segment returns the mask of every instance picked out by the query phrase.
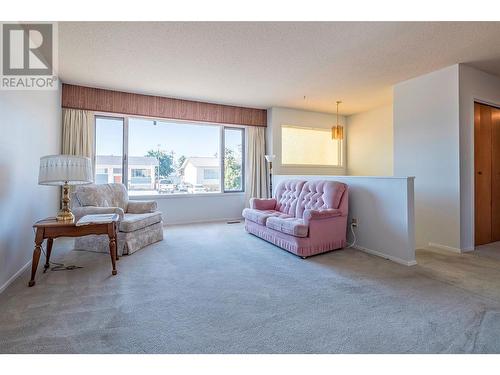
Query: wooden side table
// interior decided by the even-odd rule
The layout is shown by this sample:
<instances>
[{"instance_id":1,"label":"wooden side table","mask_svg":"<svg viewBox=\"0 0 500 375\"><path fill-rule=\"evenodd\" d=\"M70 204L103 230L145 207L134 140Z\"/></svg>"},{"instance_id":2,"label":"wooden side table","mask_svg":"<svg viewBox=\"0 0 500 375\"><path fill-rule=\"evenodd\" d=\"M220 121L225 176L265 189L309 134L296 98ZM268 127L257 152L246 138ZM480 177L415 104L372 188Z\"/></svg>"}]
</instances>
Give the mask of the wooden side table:
<instances>
[{"instance_id":1,"label":"wooden side table","mask_svg":"<svg viewBox=\"0 0 500 375\"><path fill-rule=\"evenodd\" d=\"M63 237L76 237L88 235L96 235L107 234L109 238L109 243L112 268L112 276L117 274L115 261L118 260L117 247L116 248L117 227L119 218L117 214L110 223L106 223L92 224L80 226L76 226L74 222L59 222L54 218L49 218L39 221L32 226L36 228L35 245L33 256L31 278L28 284L29 288L35 285L35 277L41 253L41 247L44 240L47 239L47 247L46 262L44 266L45 270L49 268L49 262L54 238Z\"/></svg>"}]
</instances>

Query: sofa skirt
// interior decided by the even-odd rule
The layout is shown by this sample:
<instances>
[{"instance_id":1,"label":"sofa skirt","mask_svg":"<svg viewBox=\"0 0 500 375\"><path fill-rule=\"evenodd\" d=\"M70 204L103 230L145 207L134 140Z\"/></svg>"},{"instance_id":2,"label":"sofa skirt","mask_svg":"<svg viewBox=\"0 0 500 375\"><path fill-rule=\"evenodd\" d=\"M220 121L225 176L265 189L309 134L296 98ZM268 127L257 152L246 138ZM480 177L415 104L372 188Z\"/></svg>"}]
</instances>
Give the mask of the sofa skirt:
<instances>
[{"instance_id":1,"label":"sofa skirt","mask_svg":"<svg viewBox=\"0 0 500 375\"><path fill-rule=\"evenodd\" d=\"M257 236L289 252L302 257L307 257L327 252L345 247L346 243L345 234L336 238L331 238L326 241L315 241L308 237L301 238L286 234L248 220L245 220L245 229L247 232Z\"/></svg>"}]
</instances>

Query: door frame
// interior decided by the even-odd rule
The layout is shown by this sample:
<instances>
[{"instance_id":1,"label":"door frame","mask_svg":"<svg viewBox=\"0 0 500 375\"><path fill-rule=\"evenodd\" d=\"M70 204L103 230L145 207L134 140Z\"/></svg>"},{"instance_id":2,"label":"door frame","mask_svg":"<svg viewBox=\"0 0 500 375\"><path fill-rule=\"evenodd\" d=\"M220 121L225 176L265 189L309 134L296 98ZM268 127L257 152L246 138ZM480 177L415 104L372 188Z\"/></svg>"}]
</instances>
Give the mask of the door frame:
<instances>
[{"instance_id":1,"label":"door frame","mask_svg":"<svg viewBox=\"0 0 500 375\"><path fill-rule=\"evenodd\" d=\"M475 136L474 131L475 127L474 123L475 117L475 103L481 104L500 109L500 104L489 98L478 96L471 96L465 103L469 110L469 113L463 113L461 108L459 116L460 130L460 150L459 154L460 162L460 213L460 223L461 229L460 234L461 252L475 251L475 158L474 154L475 148Z\"/></svg>"}]
</instances>

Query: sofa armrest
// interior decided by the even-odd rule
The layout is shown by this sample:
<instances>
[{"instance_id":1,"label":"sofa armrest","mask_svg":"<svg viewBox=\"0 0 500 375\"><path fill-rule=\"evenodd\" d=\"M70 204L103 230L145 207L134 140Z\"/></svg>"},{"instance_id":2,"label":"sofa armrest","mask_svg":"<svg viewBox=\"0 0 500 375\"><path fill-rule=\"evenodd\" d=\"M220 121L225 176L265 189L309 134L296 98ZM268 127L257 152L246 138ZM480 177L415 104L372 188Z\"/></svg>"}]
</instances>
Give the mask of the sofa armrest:
<instances>
[{"instance_id":1,"label":"sofa armrest","mask_svg":"<svg viewBox=\"0 0 500 375\"><path fill-rule=\"evenodd\" d=\"M138 214L155 212L157 209L157 202L153 200L145 201L147 200L129 200L127 208L127 213Z\"/></svg>"},{"instance_id":2,"label":"sofa armrest","mask_svg":"<svg viewBox=\"0 0 500 375\"><path fill-rule=\"evenodd\" d=\"M75 217L75 221L77 221L81 218L86 215L99 214L111 214L115 213L119 215L119 221L123 220L124 212L122 208L118 207L108 207L88 206L78 207L72 209L72 211Z\"/></svg>"},{"instance_id":3,"label":"sofa armrest","mask_svg":"<svg viewBox=\"0 0 500 375\"><path fill-rule=\"evenodd\" d=\"M307 209L305 211L304 209L303 219L305 224L309 224L310 221L316 220L327 219L342 216L342 211L339 209L323 209L319 210Z\"/></svg>"},{"instance_id":4,"label":"sofa armrest","mask_svg":"<svg viewBox=\"0 0 500 375\"><path fill-rule=\"evenodd\" d=\"M251 198L250 201L250 208L256 209L259 210L274 210L276 206L277 202L276 199L272 198L266 199L255 198Z\"/></svg>"}]
</instances>

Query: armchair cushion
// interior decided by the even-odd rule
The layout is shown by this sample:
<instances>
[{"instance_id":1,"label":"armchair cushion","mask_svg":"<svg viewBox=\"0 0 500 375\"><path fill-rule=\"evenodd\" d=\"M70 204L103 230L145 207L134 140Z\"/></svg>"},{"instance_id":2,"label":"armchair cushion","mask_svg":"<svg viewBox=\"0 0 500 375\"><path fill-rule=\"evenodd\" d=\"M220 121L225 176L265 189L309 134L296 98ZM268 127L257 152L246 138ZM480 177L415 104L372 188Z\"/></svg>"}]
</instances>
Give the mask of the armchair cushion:
<instances>
[{"instance_id":1,"label":"armchair cushion","mask_svg":"<svg viewBox=\"0 0 500 375\"><path fill-rule=\"evenodd\" d=\"M119 230L122 232L133 232L138 230L160 222L162 221L162 217L161 212L155 212L151 213L147 213L137 214L125 213L123 220L119 223Z\"/></svg>"},{"instance_id":2,"label":"armchair cushion","mask_svg":"<svg viewBox=\"0 0 500 375\"><path fill-rule=\"evenodd\" d=\"M269 199L251 198L250 201L250 208L260 210L274 210L276 206L277 201L273 198Z\"/></svg>"},{"instance_id":3,"label":"armchair cushion","mask_svg":"<svg viewBox=\"0 0 500 375\"><path fill-rule=\"evenodd\" d=\"M310 220L326 219L335 217L340 216L342 215L342 211L339 209L322 209L318 210L310 209L306 209L305 211L304 209L303 217L304 223L309 224Z\"/></svg>"},{"instance_id":4,"label":"armchair cushion","mask_svg":"<svg viewBox=\"0 0 500 375\"><path fill-rule=\"evenodd\" d=\"M110 205L108 201L105 196L99 194L94 190L84 190L80 189L75 195L77 199L81 206L102 207L109 207Z\"/></svg>"},{"instance_id":5,"label":"armchair cushion","mask_svg":"<svg viewBox=\"0 0 500 375\"><path fill-rule=\"evenodd\" d=\"M266 222L266 227L287 234L297 237L307 237L308 233L308 225L306 225L302 219L293 218L269 217Z\"/></svg>"},{"instance_id":6,"label":"armchair cushion","mask_svg":"<svg viewBox=\"0 0 500 375\"><path fill-rule=\"evenodd\" d=\"M147 201L133 200L129 200L127 208L127 213L136 214L148 213L152 213L156 211L157 209L157 202L155 201Z\"/></svg>"},{"instance_id":7,"label":"armchair cushion","mask_svg":"<svg viewBox=\"0 0 500 375\"><path fill-rule=\"evenodd\" d=\"M124 212L122 208L118 207L106 207L88 206L83 207L75 207L72 211L75 216L75 221L77 221L81 218L86 215L97 214L110 214L115 213L119 215L119 221L123 220L124 216Z\"/></svg>"},{"instance_id":8,"label":"armchair cushion","mask_svg":"<svg viewBox=\"0 0 500 375\"><path fill-rule=\"evenodd\" d=\"M122 184L114 183L112 184L91 184L78 186L75 192L76 197L81 206L90 206L113 207L119 207L125 210L127 209L128 199L128 195L125 186Z\"/></svg>"}]
</instances>

